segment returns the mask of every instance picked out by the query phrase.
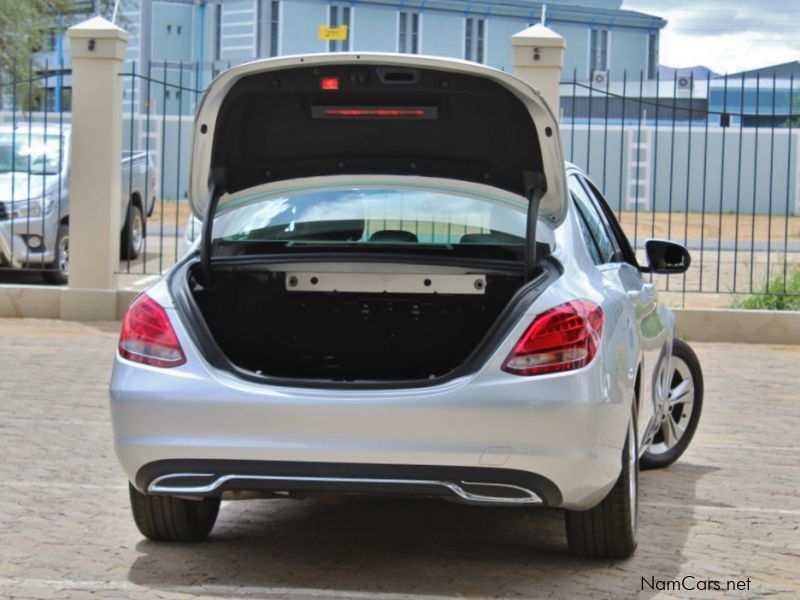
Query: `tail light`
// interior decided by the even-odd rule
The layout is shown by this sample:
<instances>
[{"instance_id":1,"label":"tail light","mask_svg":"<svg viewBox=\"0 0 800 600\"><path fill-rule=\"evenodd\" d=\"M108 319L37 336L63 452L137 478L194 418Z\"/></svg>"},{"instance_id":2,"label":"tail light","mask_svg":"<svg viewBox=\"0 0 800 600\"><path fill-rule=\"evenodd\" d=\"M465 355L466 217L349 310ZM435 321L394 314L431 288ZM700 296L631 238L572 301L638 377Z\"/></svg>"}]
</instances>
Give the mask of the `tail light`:
<instances>
[{"instance_id":1,"label":"tail light","mask_svg":"<svg viewBox=\"0 0 800 600\"><path fill-rule=\"evenodd\" d=\"M124 318L118 348L120 356L132 361L157 367L174 367L186 363L186 358L164 308L146 294L140 294L131 305Z\"/></svg>"},{"instance_id":2,"label":"tail light","mask_svg":"<svg viewBox=\"0 0 800 600\"><path fill-rule=\"evenodd\" d=\"M589 364L595 355L600 342L604 318L602 310L599 306L587 300L574 300L545 311L535 319L518 342L502 367L504 371L519 375L533 375L573 370Z\"/></svg>"}]
</instances>

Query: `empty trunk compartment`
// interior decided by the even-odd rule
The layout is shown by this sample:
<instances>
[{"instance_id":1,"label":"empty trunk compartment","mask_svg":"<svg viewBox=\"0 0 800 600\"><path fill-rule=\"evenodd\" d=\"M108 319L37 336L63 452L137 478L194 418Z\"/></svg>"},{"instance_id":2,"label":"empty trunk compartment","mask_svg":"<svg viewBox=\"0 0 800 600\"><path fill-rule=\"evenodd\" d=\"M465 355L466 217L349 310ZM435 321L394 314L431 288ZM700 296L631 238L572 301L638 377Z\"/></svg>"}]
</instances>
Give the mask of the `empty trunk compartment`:
<instances>
[{"instance_id":1,"label":"empty trunk compartment","mask_svg":"<svg viewBox=\"0 0 800 600\"><path fill-rule=\"evenodd\" d=\"M485 275L482 293L403 293L364 291L296 291L287 286L287 272L233 271L216 273L211 288L194 287L192 294L214 339L227 358L238 367L270 377L343 381L395 381L429 379L445 375L462 364L481 341L522 283L522 277L511 275Z\"/></svg>"}]
</instances>

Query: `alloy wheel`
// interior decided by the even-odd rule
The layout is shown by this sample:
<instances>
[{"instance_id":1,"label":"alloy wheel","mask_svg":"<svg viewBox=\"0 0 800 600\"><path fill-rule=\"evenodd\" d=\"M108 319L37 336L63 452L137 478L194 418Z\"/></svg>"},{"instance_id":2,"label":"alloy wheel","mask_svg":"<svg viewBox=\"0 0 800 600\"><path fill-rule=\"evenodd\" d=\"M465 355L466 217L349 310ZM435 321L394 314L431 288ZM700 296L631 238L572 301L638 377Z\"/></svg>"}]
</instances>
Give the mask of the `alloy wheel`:
<instances>
[{"instance_id":1,"label":"alloy wheel","mask_svg":"<svg viewBox=\"0 0 800 600\"><path fill-rule=\"evenodd\" d=\"M672 356L672 371L669 383L669 390L660 415L661 422L654 435L652 443L647 451L651 454L662 454L669 451L675 447L686 432L693 411L695 395L695 386L689 366L681 357Z\"/></svg>"},{"instance_id":2,"label":"alloy wheel","mask_svg":"<svg viewBox=\"0 0 800 600\"><path fill-rule=\"evenodd\" d=\"M135 208L132 215L133 219L131 225L131 246L135 254L138 254L141 250L143 242L143 221L141 211Z\"/></svg>"},{"instance_id":3,"label":"alloy wheel","mask_svg":"<svg viewBox=\"0 0 800 600\"><path fill-rule=\"evenodd\" d=\"M57 262L58 270L65 274L69 273L69 237L65 235L59 241L57 252Z\"/></svg>"}]
</instances>

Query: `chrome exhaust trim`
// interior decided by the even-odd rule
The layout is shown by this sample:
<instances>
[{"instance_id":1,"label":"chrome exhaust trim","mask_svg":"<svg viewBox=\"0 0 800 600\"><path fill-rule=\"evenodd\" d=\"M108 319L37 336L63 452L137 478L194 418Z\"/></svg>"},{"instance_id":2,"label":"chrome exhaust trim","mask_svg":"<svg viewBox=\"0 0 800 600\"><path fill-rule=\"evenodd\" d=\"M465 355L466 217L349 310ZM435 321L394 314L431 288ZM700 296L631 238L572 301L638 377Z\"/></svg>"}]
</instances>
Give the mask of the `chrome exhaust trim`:
<instances>
[{"instance_id":1,"label":"chrome exhaust trim","mask_svg":"<svg viewBox=\"0 0 800 600\"><path fill-rule=\"evenodd\" d=\"M292 483L353 484L428 486L439 486L448 490L464 501L474 503L481 503L523 505L545 504L540 496L528 489L518 486L509 484L461 481L460 485L449 481L409 479L338 477L247 475L229 474L218 476L206 485L170 486L168 482L173 479L215 477L212 473L173 473L157 477L146 487L149 494L191 494L196 495L213 493L225 484L232 481L248 482L268 481ZM521 497L492 496L468 491L461 486L477 486L511 490L522 493Z\"/></svg>"}]
</instances>

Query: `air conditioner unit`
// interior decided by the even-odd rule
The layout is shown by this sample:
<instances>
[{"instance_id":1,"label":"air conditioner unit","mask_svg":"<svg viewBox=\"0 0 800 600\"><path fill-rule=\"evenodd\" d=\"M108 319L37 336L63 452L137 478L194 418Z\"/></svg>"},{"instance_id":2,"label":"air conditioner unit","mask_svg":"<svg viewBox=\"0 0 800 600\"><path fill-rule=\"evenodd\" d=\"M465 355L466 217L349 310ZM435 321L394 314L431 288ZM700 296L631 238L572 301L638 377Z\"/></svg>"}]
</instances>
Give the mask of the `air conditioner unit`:
<instances>
[{"instance_id":1,"label":"air conditioner unit","mask_svg":"<svg viewBox=\"0 0 800 600\"><path fill-rule=\"evenodd\" d=\"M681 75L677 77L677 88L681 90L688 90L692 88L693 84L693 78L689 75Z\"/></svg>"},{"instance_id":2,"label":"air conditioner unit","mask_svg":"<svg viewBox=\"0 0 800 600\"><path fill-rule=\"evenodd\" d=\"M592 72L592 85L598 87L607 87L609 79L609 72L606 70L596 70Z\"/></svg>"}]
</instances>

